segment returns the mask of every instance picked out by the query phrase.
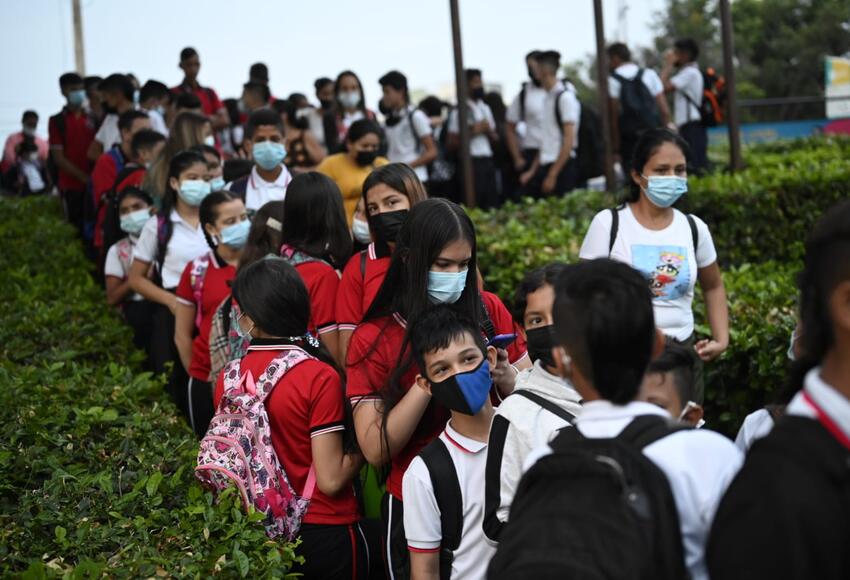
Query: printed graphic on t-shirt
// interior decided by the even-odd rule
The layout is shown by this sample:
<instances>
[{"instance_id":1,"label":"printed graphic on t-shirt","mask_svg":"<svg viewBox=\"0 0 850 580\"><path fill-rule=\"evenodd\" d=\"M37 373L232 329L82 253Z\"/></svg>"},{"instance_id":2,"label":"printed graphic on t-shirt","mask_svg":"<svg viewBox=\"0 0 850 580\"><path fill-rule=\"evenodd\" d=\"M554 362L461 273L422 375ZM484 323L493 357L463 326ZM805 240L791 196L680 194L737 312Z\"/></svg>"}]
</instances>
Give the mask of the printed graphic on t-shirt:
<instances>
[{"instance_id":1,"label":"printed graphic on t-shirt","mask_svg":"<svg viewBox=\"0 0 850 580\"><path fill-rule=\"evenodd\" d=\"M674 246L632 245L632 266L643 274L655 299L662 300L675 300L687 294L690 286L690 270L688 262L688 253L686 247Z\"/></svg>"}]
</instances>

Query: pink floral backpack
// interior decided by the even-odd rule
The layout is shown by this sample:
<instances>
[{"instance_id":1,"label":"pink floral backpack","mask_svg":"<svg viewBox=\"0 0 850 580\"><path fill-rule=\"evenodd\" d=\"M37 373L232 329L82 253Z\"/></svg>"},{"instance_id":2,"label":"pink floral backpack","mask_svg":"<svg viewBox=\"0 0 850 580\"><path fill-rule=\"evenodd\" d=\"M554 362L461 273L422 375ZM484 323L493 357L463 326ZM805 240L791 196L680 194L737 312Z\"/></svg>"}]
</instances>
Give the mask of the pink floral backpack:
<instances>
[{"instance_id":1,"label":"pink floral backpack","mask_svg":"<svg viewBox=\"0 0 850 580\"><path fill-rule=\"evenodd\" d=\"M311 466L303 494L299 495L294 491L272 445L268 416L264 402L276 385L289 370L312 357L300 348L290 347L277 354L256 383L250 371L240 374L240 360L231 361L224 369L224 392L216 412L200 445L196 477L214 493L235 485L239 491L246 509L252 505L257 512L265 514L264 524L269 538L282 536L289 540L295 539L315 488L315 469Z\"/></svg>"}]
</instances>

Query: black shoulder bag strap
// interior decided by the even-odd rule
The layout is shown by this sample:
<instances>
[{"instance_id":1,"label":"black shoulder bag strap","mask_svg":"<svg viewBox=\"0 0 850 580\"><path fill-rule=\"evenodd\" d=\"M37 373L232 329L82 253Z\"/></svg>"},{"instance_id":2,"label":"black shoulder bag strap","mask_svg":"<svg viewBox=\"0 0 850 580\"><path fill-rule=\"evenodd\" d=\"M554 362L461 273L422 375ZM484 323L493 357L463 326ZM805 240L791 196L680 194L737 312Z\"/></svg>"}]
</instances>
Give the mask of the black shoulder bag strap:
<instances>
[{"instance_id":1,"label":"black shoulder bag strap","mask_svg":"<svg viewBox=\"0 0 850 580\"><path fill-rule=\"evenodd\" d=\"M631 421L622 432L618 435L617 439L623 440L635 446L638 450L642 450L653 443L675 432L690 429L692 428L684 425L675 424L661 416L655 415L643 415L637 417Z\"/></svg>"},{"instance_id":2,"label":"black shoulder bag strap","mask_svg":"<svg viewBox=\"0 0 850 580\"><path fill-rule=\"evenodd\" d=\"M688 221L692 236L695 258L698 250L699 235L696 223L694 218L692 214L685 214Z\"/></svg>"},{"instance_id":3,"label":"black shoulder bag strap","mask_svg":"<svg viewBox=\"0 0 850 580\"><path fill-rule=\"evenodd\" d=\"M364 283L365 281L368 249L360 251L360 268L361 278Z\"/></svg>"},{"instance_id":4,"label":"black shoulder bag strap","mask_svg":"<svg viewBox=\"0 0 850 580\"><path fill-rule=\"evenodd\" d=\"M451 576L453 553L460 544L463 526L463 513L462 494L455 466L447 448L441 439L437 438L422 450L420 456L428 469L436 501L440 512L442 539L439 556L441 580L449 580Z\"/></svg>"},{"instance_id":5,"label":"black shoulder bag strap","mask_svg":"<svg viewBox=\"0 0 850 580\"><path fill-rule=\"evenodd\" d=\"M527 86L526 83L523 83L520 93L519 98L519 121L524 123L526 112L526 101L525 103L526 95L526 90Z\"/></svg>"},{"instance_id":6,"label":"black shoulder bag strap","mask_svg":"<svg viewBox=\"0 0 850 580\"><path fill-rule=\"evenodd\" d=\"M481 298L479 293L479 301L481 313L481 329L484 331L489 343L496 335L496 330L483 299Z\"/></svg>"},{"instance_id":7,"label":"black shoulder bag strap","mask_svg":"<svg viewBox=\"0 0 850 580\"><path fill-rule=\"evenodd\" d=\"M610 258L617 236L619 227L619 212L622 207L622 205L615 208L610 208L609 210L612 215L612 221L609 238L609 248L608 257Z\"/></svg>"},{"instance_id":8,"label":"black shoulder bag strap","mask_svg":"<svg viewBox=\"0 0 850 580\"><path fill-rule=\"evenodd\" d=\"M531 401L547 411L561 418L571 425L573 425L576 418L575 415L541 396L525 389L517 389L513 391L512 395L516 395L521 396Z\"/></svg>"}]
</instances>

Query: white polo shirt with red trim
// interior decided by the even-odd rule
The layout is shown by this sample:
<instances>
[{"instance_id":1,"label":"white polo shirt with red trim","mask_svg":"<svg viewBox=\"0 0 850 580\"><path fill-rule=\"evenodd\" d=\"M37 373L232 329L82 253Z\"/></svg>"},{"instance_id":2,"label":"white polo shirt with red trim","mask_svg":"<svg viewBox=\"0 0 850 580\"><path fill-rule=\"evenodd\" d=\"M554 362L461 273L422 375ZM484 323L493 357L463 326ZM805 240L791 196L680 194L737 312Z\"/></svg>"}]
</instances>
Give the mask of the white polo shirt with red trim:
<instances>
[{"instance_id":1,"label":"white polo shirt with red trim","mask_svg":"<svg viewBox=\"0 0 850 580\"><path fill-rule=\"evenodd\" d=\"M487 444L464 436L457 432L449 421L445 429L439 436L448 449L456 471L462 495L463 523L462 537L458 549L453 552L452 578L475 579L486 577L488 565L495 552L485 539L483 528L484 506L484 486L487 450ZM439 552L442 538L441 520L429 472L423 460L418 455L410 464L403 478L404 513L404 526L409 552Z\"/></svg>"},{"instance_id":2,"label":"white polo shirt with red trim","mask_svg":"<svg viewBox=\"0 0 850 580\"><path fill-rule=\"evenodd\" d=\"M819 421L830 434L841 444L850 449L850 401L821 378L821 367L815 367L807 373L804 382L804 388L798 392L786 408L787 415L804 417Z\"/></svg>"}]
</instances>

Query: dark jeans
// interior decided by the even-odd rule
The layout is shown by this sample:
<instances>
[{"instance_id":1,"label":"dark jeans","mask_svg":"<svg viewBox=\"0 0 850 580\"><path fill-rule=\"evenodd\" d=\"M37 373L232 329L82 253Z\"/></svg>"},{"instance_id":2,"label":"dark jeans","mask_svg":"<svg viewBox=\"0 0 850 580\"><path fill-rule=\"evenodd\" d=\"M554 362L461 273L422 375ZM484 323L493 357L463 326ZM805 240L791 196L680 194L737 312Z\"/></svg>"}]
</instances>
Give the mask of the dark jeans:
<instances>
[{"instance_id":1,"label":"dark jeans","mask_svg":"<svg viewBox=\"0 0 850 580\"><path fill-rule=\"evenodd\" d=\"M151 355L153 320L153 315L156 309L156 305L146 300L136 301L128 300L122 305L123 315L127 323L133 330L133 341L136 348L144 351L147 357L146 364L148 369L151 370Z\"/></svg>"},{"instance_id":2,"label":"dark jeans","mask_svg":"<svg viewBox=\"0 0 850 580\"><path fill-rule=\"evenodd\" d=\"M302 541L301 545L296 549L296 553L304 557L305 563L294 567L292 572L301 574L304 580L364 580L368 577L370 564L367 545L359 525L357 523L350 525L302 524L299 534Z\"/></svg>"},{"instance_id":3,"label":"dark jeans","mask_svg":"<svg viewBox=\"0 0 850 580\"><path fill-rule=\"evenodd\" d=\"M189 417L189 409L187 395L188 391L187 387L188 375L181 362L174 341L174 331L175 319L168 308L160 304L156 304L152 318L152 326L150 354L151 367L154 373L158 374L166 372L168 363L173 363L168 383L166 389L184 417Z\"/></svg>"},{"instance_id":4,"label":"dark jeans","mask_svg":"<svg viewBox=\"0 0 850 580\"><path fill-rule=\"evenodd\" d=\"M542 186L553 164L542 165L529 183L529 191L532 196L538 199L546 197L559 196L568 193L577 187L579 178L578 164L576 159L570 159L558 175L554 190L545 194L542 191Z\"/></svg>"},{"instance_id":5,"label":"dark jeans","mask_svg":"<svg viewBox=\"0 0 850 580\"><path fill-rule=\"evenodd\" d=\"M692 121L679 127L679 134L689 145L689 155L688 172L700 175L708 170L707 146L707 131L700 121Z\"/></svg>"},{"instance_id":6,"label":"dark jeans","mask_svg":"<svg viewBox=\"0 0 850 580\"><path fill-rule=\"evenodd\" d=\"M477 206L482 209L488 209L500 206L502 201L499 198L499 193L496 166L492 157L472 157L473 180L476 196Z\"/></svg>"},{"instance_id":7,"label":"dark jeans","mask_svg":"<svg viewBox=\"0 0 850 580\"><path fill-rule=\"evenodd\" d=\"M84 202L86 193L83 191L62 191L61 196L65 215L68 222L75 227L80 237L83 238L84 218Z\"/></svg>"},{"instance_id":8,"label":"dark jeans","mask_svg":"<svg viewBox=\"0 0 850 580\"><path fill-rule=\"evenodd\" d=\"M397 580L406 580L410 578L410 564L403 519L403 502L388 493L384 496L383 511L384 528L386 532L384 557L387 570L387 577Z\"/></svg>"}]
</instances>

